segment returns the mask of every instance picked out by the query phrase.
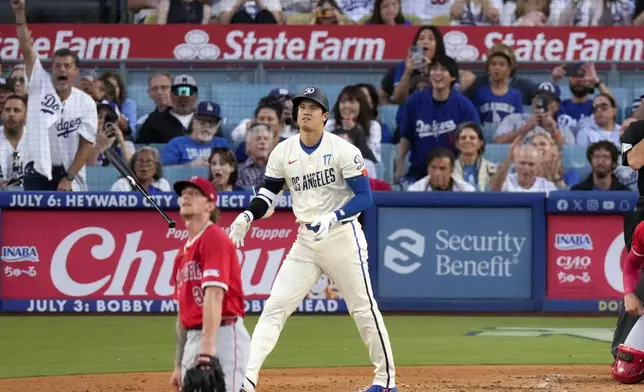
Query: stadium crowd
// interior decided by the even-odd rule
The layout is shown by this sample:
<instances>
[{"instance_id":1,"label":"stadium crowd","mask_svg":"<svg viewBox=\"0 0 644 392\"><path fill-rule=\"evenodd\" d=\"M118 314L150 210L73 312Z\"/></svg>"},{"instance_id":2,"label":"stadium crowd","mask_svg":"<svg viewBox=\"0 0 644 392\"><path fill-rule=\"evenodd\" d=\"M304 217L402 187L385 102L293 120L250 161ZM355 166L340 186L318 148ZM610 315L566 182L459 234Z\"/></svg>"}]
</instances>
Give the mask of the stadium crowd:
<instances>
[{"instance_id":1,"label":"stadium crowd","mask_svg":"<svg viewBox=\"0 0 644 392\"><path fill-rule=\"evenodd\" d=\"M390 190L399 183L407 191L481 191L548 192L559 189L612 190L635 189L638 173L620 164L620 135L630 122L644 118L641 97L633 100L628 117L620 119L617 100L590 62L555 66L548 81L522 77L513 48L499 43L489 49L483 75L464 70L447 54L441 31L434 25L419 26L407 58L383 75L381 87L363 83L345 86L334 101L325 130L346 138L363 152L374 190ZM221 105L199 95L201 87L190 73L152 72L148 79L148 94L156 109L142 114L119 73L84 71L76 53L63 48L55 52L52 70L45 70L34 54L24 8L13 8L24 63L13 67L0 80L0 104L2 128L0 135L0 163L2 186L30 190L87 190L85 166L109 166L102 153L111 146L128 162L136 176L152 193L170 191L170 183L163 177L164 168L175 166L207 168L209 177L219 191L248 190L261 184L268 156L276 144L299 132L292 116L292 91L286 86L276 86L260 99L253 113L225 133ZM334 1L220 1L130 0L129 5L139 21L146 23L248 23L284 23L294 15L310 12L311 23L350 23L411 24L408 14L420 17L420 22L432 22L437 15L428 15L417 8L430 2L385 0L365 1L359 8L342 8ZM604 10L598 18L592 1L550 1L451 0L442 6L452 24L571 25L622 24L640 24L640 2L621 0L601 2ZM591 171L582 173L562 163L562 149L568 146L585 147ZM379 167L392 157L383 155L383 145L394 145L395 159L392 184L378 177ZM510 145L507 156L498 165L485 158L485 149L488 142ZM385 123L378 113L381 104L399 105L395 123ZM110 188L116 192L133 189L125 179L118 179ZM55 125L51 120L60 107L62 120Z\"/></svg>"}]
</instances>

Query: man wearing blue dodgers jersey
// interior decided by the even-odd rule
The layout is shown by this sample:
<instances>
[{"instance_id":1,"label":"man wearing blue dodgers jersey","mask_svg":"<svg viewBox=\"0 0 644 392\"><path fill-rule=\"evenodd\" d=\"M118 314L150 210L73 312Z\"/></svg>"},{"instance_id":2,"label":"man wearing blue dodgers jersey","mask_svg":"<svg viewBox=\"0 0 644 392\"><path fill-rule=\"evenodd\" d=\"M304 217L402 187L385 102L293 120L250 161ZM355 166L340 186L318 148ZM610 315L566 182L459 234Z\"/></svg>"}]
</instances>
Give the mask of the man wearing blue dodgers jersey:
<instances>
[{"instance_id":1,"label":"man wearing blue dodgers jersey","mask_svg":"<svg viewBox=\"0 0 644 392\"><path fill-rule=\"evenodd\" d=\"M411 95L405 104L401 124L401 137L398 157L395 168L395 177L397 181L403 177L404 159L410 151L410 166L407 175L408 179L414 182L426 176L426 161L431 149L438 146L447 147L457 153L455 145L456 131L459 124L470 121L480 123L478 112L470 100L453 88L457 80L459 72L457 63L451 57L442 55L433 57L430 67L430 77L431 87Z\"/></svg>"},{"instance_id":2,"label":"man wearing blue dodgers jersey","mask_svg":"<svg viewBox=\"0 0 644 392\"><path fill-rule=\"evenodd\" d=\"M236 245L243 246L243 239L254 219L267 218L278 201L279 194L285 183L291 192L293 211L300 226L297 238L281 267L252 337L250 354L243 391L255 392L260 368L268 355L274 348L287 319L301 302L324 272L333 280L345 300L363 341L369 350L371 360L376 368L373 384L366 392L395 392L395 371L390 341L380 312L373 296L368 270L366 240L357 219L358 215L372 204L372 196L363 158L358 148L338 136L322 131L328 116L329 101L323 91L313 87L309 87L293 99L293 116L300 128L300 133L278 144L269 157L263 185L247 209L237 217L230 228L230 237Z\"/></svg>"}]
</instances>

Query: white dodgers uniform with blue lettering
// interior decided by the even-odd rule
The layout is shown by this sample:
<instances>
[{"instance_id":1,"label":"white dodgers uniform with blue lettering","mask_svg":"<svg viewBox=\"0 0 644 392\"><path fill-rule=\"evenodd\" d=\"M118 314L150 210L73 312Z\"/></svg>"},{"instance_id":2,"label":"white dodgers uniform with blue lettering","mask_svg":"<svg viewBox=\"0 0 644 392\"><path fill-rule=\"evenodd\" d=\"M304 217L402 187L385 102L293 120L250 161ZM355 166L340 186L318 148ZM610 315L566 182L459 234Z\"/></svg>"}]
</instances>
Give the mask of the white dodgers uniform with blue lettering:
<instances>
[{"instance_id":1,"label":"white dodgers uniform with blue lettering","mask_svg":"<svg viewBox=\"0 0 644 392\"><path fill-rule=\"evenodd\" d=\"M374 299L368 271L366 239L356 215L340 221L332 227L328 235L319 242L313 240L315 232L310 225L316 218L341 209L354 195L346 180L367 175L361 153L356 147L336 135L325 132L317 148L307 148L301 144L299 135L293 136L277 145L269 157L265 174L268 179L285 180L292 197L292 207L297 221L300 225L297 238L278 273L268 300L252 337L251 350L246 376L251 381L256 384L260 367L275 346L286 320L298 306L323 273L331 278L347 303L348 309L355 321L362 339L369 349L370 358L376 369L374 384L391 388L395 387L395 372L390 341L380 312Z\"/></svg>"}]
</instances>

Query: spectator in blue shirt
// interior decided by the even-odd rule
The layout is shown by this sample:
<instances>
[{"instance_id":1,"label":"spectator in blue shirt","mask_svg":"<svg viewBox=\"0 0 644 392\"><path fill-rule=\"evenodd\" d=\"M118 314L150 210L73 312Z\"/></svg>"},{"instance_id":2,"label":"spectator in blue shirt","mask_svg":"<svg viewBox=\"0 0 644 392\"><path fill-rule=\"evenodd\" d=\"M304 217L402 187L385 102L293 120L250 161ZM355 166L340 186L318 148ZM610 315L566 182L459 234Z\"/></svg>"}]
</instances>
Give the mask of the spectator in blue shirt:
<instances>
[{"instance_id":1,"label":"spectator in blue shirt","mask_svg":"<svg viewBox=\"0 0 644 392\"><path fill-rule=\"evenodd\" d=\"M408 100L404 107L401 126L401 137L398 157L395 170L395 180L399 181L403 174L403 160L410 151L410 167L407 175L409 180L416 181L427 175L426 168L427 157L433 148L439 146L448 148L457 153L455 145L457 128L461 123L469 121L480 123L477 111L471 101L461 94L453 87L459 75L458 65L450 56L435 56L430 66L430 79L431 87L421 92L414 93Z\"/></svg>"},{"instance_id":2,"label":"spectator in blue shirt","mask_svg":"<svg viewBox=\"0 0 644 392\"><path fill-rule=\"evenodd\" d=\"M504 44L496 44L489 50L486 69L489 76L488 83L478 85L468 91L468 96L477 109L482 123L498 126L505 117L510 114L523 112L522 93L517 89L511 86L511 77L516 66L516 61L514 53L510 47Z\"/></svg>"},{"instance_id":3,"label":"spectator in blue shirt","mask_svg":"<svg viewBox=\"0 0 644 392\"><path fill-rule=\"evenodd\" d=\"M192 130L190 135L174 137L167 144L163 150L161 156L163 165L178 165L205 166L209 165L208 161L212 148L219 147L228 147L227 139L216 136L219 129L221 117L219 105L213 102L206 102L199 103L192 122Z\"/></svg>"},{"instance_id":4,"label":"spectator in blue shirt","mask_svg":"<svg viewBox=\"0 0 644 392\"><path fill-rule=\"evenodd\" d=\"M572 94L572 98L563 101L556 118L560 126L572 130L576 133L580 125L581 125L593 115L592 95L596 88L602 93L613 96L608 87L600 80L593 64L591 63L580 63L568 65L567 67L561 66L555 67L552 72L552 79L555 83L560 81L564 76L568 76L569 80L569 87Z\"/></svg>"}]
</instances>

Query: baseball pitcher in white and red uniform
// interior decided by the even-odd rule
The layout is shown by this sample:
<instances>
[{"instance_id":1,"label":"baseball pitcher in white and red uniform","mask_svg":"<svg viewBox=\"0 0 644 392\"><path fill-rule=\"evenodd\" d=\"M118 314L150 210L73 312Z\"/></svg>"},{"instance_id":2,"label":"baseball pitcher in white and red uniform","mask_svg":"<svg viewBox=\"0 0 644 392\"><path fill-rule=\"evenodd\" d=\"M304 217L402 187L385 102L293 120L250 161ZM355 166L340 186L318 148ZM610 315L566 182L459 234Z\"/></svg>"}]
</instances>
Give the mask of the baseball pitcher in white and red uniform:
<instances>
[{"instance_id":1,"label":"baseball pitcher in white and red uniform","mask_svg":"<svg viewBox=\"0 0 644 392\"><path fill-rule=\"evenodd\" d=\"M173 273L175 284L175 297L179 305L176 328L177 338L177 346L174 371L170 381L176 391L180 391L187 370L197 361L202 360L202 355L218 358L224 371L227 390L233 392L241 389L247 363L250 344L250 336L243 323L244 309L244 299L241 280L241 268L237 256L236 249L224 230L216 224L219 213L216 207L216 192L212 184L204 178L193 177L186 181L177 182L173 187L179 196L180 214L188 232L188 240L176 256Z\"/></svg>"}]
</instances>

